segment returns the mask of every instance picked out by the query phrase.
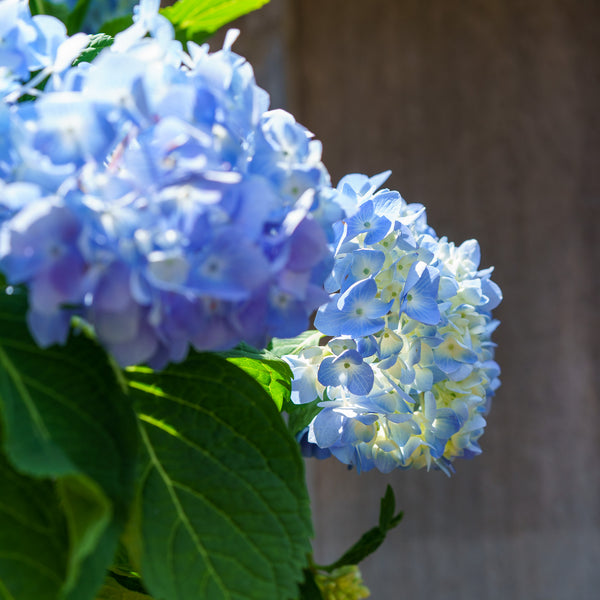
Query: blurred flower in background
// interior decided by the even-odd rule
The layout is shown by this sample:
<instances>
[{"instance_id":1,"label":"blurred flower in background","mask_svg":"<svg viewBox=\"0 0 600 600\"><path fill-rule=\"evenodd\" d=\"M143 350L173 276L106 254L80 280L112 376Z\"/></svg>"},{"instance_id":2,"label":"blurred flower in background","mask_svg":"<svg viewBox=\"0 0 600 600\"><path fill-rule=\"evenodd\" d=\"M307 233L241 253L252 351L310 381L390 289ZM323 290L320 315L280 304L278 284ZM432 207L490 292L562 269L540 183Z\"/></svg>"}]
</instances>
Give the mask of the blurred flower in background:
<instances>
[{"instance_id":1,"label":"blurred flower in background","mask_svg":"<svg viewBox=\"0 0 600 600\"><path fill-rule=\"evenodd\" d=\"M29 291L28 324L40 346L65 342L73 315L91 323L99 340L122 365L145 363L157 368L185 358L190 346L200 350L224 350L244 341L262 348L270 336L291 337L307 328L309 315L329 298L322 287L333 263L327 240L333 222L343 215L321 160L321 144L285 110L269 111L269 95L256 85L251 65L230 49L238 33L232 30L218 53L190 42L187 54L174 38L172 25L158 13L158 2L147 0L137 8L132 26L116 36L114 43L91 62L68 68L49 68L44 92L20 85L32 70L54 60L55 46L71 42L53 17L31 18L24 2L10 1L9 9L20 13L6 37L20 67L6 77L9 92L0 106L2 200L0 206L0 267L11 285L25 284ZM35 101L16 102L26 92L35 94Z\"/></svg>"}]
</instances>

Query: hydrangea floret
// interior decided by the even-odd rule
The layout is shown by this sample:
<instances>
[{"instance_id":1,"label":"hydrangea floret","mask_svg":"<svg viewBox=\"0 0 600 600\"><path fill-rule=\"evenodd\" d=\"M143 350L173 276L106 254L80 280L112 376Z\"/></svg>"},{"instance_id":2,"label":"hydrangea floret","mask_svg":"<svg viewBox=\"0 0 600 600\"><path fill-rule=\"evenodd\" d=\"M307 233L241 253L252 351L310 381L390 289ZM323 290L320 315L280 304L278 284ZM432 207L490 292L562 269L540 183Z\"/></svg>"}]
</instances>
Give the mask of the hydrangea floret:
<instances>
[{"instance_id":1,"label":"hydrangea floret","mask_svg":"<svg viewBox=\"0 0 600 600\"><path fill-rule=\"evenodd\" d=\"M269 110L269 95L256 84L250 64L231 50L238 32L230 31L221 50L210 53L208 46L189 43L187 53L175 39L171 23L158 13L159 0L142 0L134 16L134 25L116 36L114 43L90 63L47 69L44 92L30 89L29 72L55 63L58 46L72 43L56 19L31 17L25 1L9 0L0 10L16 12L5 23L12 23L2 42L21 62L10 73L0 72L4 99L0 104L0 268L11 285L24 284L29 292L28 326L40 347L65 342L73 316L92 324L97 338L121 365L146 363L155 368L185 358L190 347L213 352L230 348L243 341L262 348L270 336L291 337L306 329L310 313L329 299L322 286L333 264L326 233L343 213L331 191L328 174L321 161L321 144L285 110ZM18 102L21 95L35 93L35 101ZM31 58L39 37L42 57ZM61 32L48 42L55 29Z\"/></svg>"},{"instance_id":2,"label":"hydrangea floret","mask_svg":"<svg viewBox=\"0 0 600 600\"><path fill-rule=\"evenodd\" d=\"M498 324L490 312L501 302L501 290L490 278L493 269L479 269L480 248L474 239L457 246L440 236L427 224L424 206L406 203L398 192L380 188L390 172L371 177L355 174L344 177L337 186L338 202L351 216L335 224L335 264L326 285L332 301L319 309L314 323L326 344L304 347L298 355L285 357L295 374L292 398L299 405L318 400L321 410L300 437L306 454L322 458L330 454L361 471L435 467L449 474L453 471L452 461L458 457L472 457L482 452L477 440L482 435L491 398L499 384L499 368L494 359L494 346L490 336Z\"/></svg>"}]
</instances>

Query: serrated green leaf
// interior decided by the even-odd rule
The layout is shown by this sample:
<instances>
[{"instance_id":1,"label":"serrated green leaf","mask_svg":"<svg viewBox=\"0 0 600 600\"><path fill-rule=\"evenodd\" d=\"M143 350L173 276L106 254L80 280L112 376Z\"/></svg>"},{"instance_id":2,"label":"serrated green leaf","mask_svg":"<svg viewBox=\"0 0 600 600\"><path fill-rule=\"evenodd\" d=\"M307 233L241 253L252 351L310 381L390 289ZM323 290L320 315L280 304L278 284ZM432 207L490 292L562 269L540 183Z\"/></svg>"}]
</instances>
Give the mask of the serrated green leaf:
<instances>
[{"instance_id":1,"label":"serrated green leaf","mask_svg":"<svg viewBox=\"0 0 600 600\"><path fill-rule=\"evenodd\" d=\"M292 371L287 363L272 353L266 350L258 350L245 344L240 344L236 349L220 354L230 362L241 369L261 385L274 402L280 411L284 404L290 400L291 392Z\"/></svg>"},{"instance_id":2,"label":"serrated green leaf","mask_svg":"<svg viewBox=\"0 0 600 600\"><path fill-rule=\"evenodd\" d=\"M394 516L393 513L395 505L395 500L392 488L388 485L384 496L381 501L380 508L379 526L374 527L361 536L359 540L335 562L331 564L321 568L326 571L331 572L341 567L348 565L356 565L378 549L386 538L387 533L399 523L403 517L403 513L401 512Z\"/></svg>"},{"instance_id":3,"label":"serrated green leaf","mask_svg":"<svg viewBox=\"0 0 600 600\"><path fill-rule=\"evenodd\" d=\"M40 478L53 477L69 531L70 549L61 598L72 600L90 600L103 581L105 571L112 559L120 533L124 526L134 486L134 473L138 439L134 413L116 378L104 352L85 336L71 337L66 346L41 350L31 338L25 323L26 301L24 294L16 293L10 296L0 293L0 418L3 428L3 446L9 462L21 473Z\"/></svg>"},{"instance_id":4,"label":"serrated green leaf","mask_svg":"<svg viewBox=\"0 0 600 600\"><path fill-rule=\"evenodd\" d=\"M110 36L103 33L90 36L88 44L73 63L73 66L83 62L91 62L103 49L113 45L114 39Z\"/></svg>"},{"instance_id":5,"label":"serrated green leaf","mask_svg":"<svg viewBox=\"0 0 600 600\"><path fill-rule=\"evenodd\" d=\"M267 4L270 0L179 0L174 5L161 9L161 13L173 23L178 39L183 42L191 40L201 43L223 26L248 13L258 9Z\"/></svg>"},{"instance_id":6,"label":"serrated green leaf","mask_svg":"<svg viewBox=\"0 0 600 600\"><path fill-rule=\"evenodd\" d=\"M150 594L170 600L189 600L196 597L205 600L281 600L294 598L310 548L309 539L312 532L303 465L295 439L290 436L272 401L258 384L242 371L219 356L193 353L184 363L170 366L159 374L140 367L127 370L137 410L146 457L139 490L137 516L138 540L129 532L127 539L130 555L142 554L133 560L140 561L142 578Z\"/></svg>"},{"instance_id":7,"label":"serrated green leaf","mask_svg":"<svg viewBox=\"0 0 600 600\"><path fill-rule=\"evenodd\" d=\"M2 483L0 495L0 597L4 600L18 600L30 598L37 600L56 600L66 577L68 557L68 539L67 524L60 502L53 485L49 480L36 480L20 474L9 464L4 455L0 452L0 479Z\"/></svg>"},{"instance_id":8,"label":"serrated green leaf","mask_svg":"<svg viewBox=\"0 0 600 600\"><path fill-rule=\"evenodd\" d=\"M270 351L277 356L281 357L285 355L297 355L304 349L313 346L318 346L320 341L324 336L321 332L314 330L307 330L298 336L291 338L273 338L269 346Z\"/></svg>"}]
</instances>

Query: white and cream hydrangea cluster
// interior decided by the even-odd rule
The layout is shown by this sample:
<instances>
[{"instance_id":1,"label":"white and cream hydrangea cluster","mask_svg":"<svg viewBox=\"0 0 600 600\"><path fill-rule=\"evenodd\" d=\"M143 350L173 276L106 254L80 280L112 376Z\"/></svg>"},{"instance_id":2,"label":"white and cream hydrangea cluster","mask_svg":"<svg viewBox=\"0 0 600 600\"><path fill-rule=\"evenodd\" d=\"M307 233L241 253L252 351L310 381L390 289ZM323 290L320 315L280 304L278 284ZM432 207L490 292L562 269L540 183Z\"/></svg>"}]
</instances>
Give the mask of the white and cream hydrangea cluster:
<instances>
[{"instance_id":1,"label":"white and cream hydrangea cluster","mask_svg":"<svg viewBox=\"0 0 600 600\"><path fill-rule=\"evenodd\" d=\"M338 201L350 216L335 225L336 241L335 265L326 285L332 301L319 310L314 323L326 345L318 345L318 335L296 355L285 356L294 371L293 402L303 404L319 400L320 411L301 436L304 453L321 457L332 455L361 471L434 467L450 474L455 457L472 457L482 452L478 441L483 432L491 398L499 384L500 369L494 359L494 346L490 336L498 324L490 313L502 300L501 290L490 278L493 268L479 270L480 252L477 240L469 240L458 246L438 236L427 223L424 206L406 203L397 191L377 190L390 174L386 172L374 177L352 174L343 178L337 187Z\"/></svg>"}]
</instances>

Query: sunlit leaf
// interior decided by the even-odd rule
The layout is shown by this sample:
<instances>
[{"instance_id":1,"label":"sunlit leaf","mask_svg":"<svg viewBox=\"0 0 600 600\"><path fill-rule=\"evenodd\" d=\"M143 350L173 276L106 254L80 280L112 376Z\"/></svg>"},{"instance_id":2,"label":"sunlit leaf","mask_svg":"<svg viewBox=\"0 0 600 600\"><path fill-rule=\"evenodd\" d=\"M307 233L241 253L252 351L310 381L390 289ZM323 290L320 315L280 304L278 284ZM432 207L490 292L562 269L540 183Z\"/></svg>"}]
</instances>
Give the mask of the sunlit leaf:
<instances>
[{"instance_id":1,"label":"sunlit leaf","mask_svg":"<svg viewBox=\"0 0 600 600\"><path fill-rule=\"evenodd\" d=\"M311 523L302 461L295 441L289 434L273 402L259 385L239 369L218 356L207 354L193 354L182 364L172 365L159 374L143 368L128 369L132 394L135 399L146 456L140 482L139 505L136 510L139 536L137 543L129 536L130 552L140 564L143 580L152 595L170 600L204 599L277 600L294 597L310 547Z\"/></svg>"}]
</instances>

